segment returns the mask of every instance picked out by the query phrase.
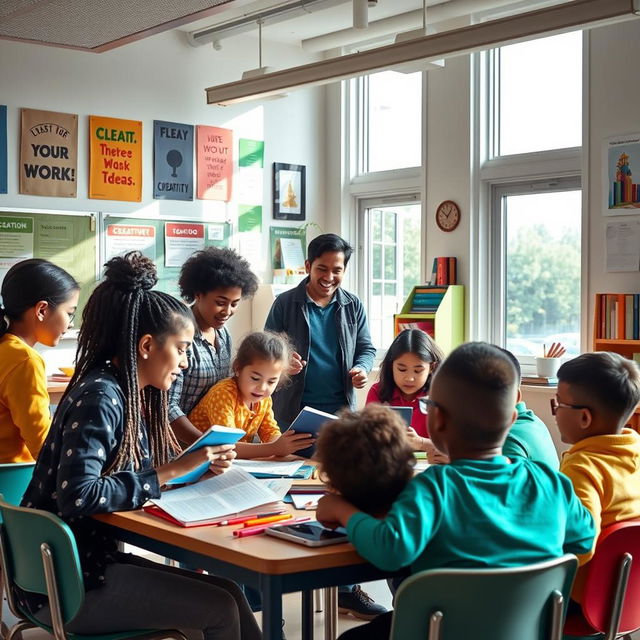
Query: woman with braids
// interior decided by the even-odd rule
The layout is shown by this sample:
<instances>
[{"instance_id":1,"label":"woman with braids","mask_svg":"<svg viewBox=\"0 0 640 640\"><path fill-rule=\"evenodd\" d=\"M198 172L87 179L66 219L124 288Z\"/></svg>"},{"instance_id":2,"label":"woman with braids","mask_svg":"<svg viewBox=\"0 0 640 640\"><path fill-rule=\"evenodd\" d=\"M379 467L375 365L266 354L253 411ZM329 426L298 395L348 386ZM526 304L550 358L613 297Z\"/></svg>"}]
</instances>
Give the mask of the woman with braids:
<instances>
[{"instance_id":1,"label":"woman with braids","mask_svg":"<svg viewBox=\"0 0 640 640\"><path fill-rule=\"evenodd\" d=\"M36 342L51 347L57 345L64 332L71 326L79 296L79 285L71 275L51 262L39 259L28 259L13 265L5 275L0 292L2 299L0 307L0 463L32 462L37 456L47 435L51 422L44 360L34 348Z\"/></svg>"},{"instance_id":2,"label":"woman with braids","mask_svg":"<svg viewBox=\"0 0 640 640\"><path fill-rule=\"evenodd\" d=\"M258 281L248 262L231 249L210 247L192 255L183 265L179 279L179 285L182 297L190 304L196 321L195 335L188 354L189 367L179 375L169 391L169 420L178 440L189 445L202 434L186 417L214 384L230 376L231 338L225 324L235 312L242 298L252 297L257 289Z\"/></svg>"},{"instance_id":3,"label":"woman with braids","mask_svg":"<svg viewBox=\"0 0 640 640\"><path fill-rule=\"evenodd\" d=\"M56 513L69 524L77 540L86 593L85 604L66 630L81 634L110 633L126 629L161 628L198 629L206 640L258 640L262 635L239 587L234 582L158 564L139 557L118 552L115 541L100 533L92 514L139 508L150 498L159 497L161 485L208 460L222 468L236 455L231 446L207 447L172 461L179 448L169 425L167 415L167 391L187 362L186 353L194 334L193 316L187 306L169 295L151 290L158 280L153 263L136 251L107 262L104 281L94 290L84 310L77 351L76 370L55 415L22 504ZM38 619L49 623L50 614L45 596L24 592L18 595Z\"/></svg>"}]
</instances>

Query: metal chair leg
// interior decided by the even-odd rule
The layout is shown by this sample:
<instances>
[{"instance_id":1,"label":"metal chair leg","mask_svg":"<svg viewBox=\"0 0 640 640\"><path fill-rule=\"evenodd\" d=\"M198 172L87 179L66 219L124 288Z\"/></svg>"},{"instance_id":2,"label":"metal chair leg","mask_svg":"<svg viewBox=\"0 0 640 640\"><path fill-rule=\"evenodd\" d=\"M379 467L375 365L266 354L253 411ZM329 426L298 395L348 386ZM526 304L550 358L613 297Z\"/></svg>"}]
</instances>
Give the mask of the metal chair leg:
<instances>
[{"instance_id":1,"label":"metal chair leg","mask_svg":"<svg viewBox=\"0 0 640 640\"><path fill-rule=\"evenodd\" d=\"M323 595L321 589L314 590L314 594L315 612L319 613L323 611Z\"/></svg>"}]
</instances>

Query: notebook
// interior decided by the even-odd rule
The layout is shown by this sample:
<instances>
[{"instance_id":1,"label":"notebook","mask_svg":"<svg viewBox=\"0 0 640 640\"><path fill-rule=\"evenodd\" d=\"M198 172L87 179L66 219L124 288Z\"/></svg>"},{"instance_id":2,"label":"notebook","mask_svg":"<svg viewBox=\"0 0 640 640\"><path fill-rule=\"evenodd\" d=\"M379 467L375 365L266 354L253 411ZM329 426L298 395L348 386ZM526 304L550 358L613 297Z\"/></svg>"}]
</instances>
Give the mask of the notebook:
<instances>
[{"instance_id":1,"label":"notebook","mask_svg":"<svg viewBox=\"0 0 640 640\"><path fill-rule=\"evenodd\" d=\"M227 444L234 444L247 433L243 430L217 425L213 425L199 438L180 454L178 458L206 446L215 446ZM209 462L204 463L181 477L175 478L167 482L168 485L182 484L195 482L205 474L209 467Z\"/></svg>"}]
</instances>

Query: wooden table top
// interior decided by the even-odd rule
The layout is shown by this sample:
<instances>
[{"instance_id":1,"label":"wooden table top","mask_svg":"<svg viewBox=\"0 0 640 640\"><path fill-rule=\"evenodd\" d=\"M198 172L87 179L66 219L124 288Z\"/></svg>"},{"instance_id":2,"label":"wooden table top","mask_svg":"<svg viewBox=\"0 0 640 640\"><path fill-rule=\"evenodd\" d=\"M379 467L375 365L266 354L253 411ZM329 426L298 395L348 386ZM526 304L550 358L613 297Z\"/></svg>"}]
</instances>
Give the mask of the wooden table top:
<instances>
[{"instance_id":1,"label":"wooden table top","mask_svg":"<svg viewBox=\"0 0 640 640\"><path fill-rule=\"evenodd\" d=\"M305 571L361 564L366 562L350 543L346 543L315 548L279 539L263 534L241 538L233 537L232 531L239 526L219 526L181 527L139 510L97 515L93 517L106 524L121 528L168 544L268 575L280 575ZM313 518L315 512L294 510L293 505L286 504L287 509L296 517L309 515Z\"/></svg>"}]
</instances>

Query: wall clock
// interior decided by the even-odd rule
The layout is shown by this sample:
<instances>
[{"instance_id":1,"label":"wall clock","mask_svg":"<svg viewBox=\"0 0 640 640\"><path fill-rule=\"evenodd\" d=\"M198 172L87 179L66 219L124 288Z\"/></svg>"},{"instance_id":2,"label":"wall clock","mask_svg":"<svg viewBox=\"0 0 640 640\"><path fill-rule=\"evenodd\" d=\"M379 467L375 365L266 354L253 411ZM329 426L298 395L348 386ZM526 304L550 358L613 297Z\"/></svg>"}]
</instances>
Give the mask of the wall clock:
<instances>
[{"instance_id":1,"label":"wall clock","mask_svg":"<svg viewBox=\"0 0 640 640\"><path fill-rule=\"evenodd\" d=\"M449 232L453 231L458 225L460 221L460 210L457 204L449 199L439 204L436 210L436 222L438 226L442 231Z\"/></svg>"}]
</instances>

